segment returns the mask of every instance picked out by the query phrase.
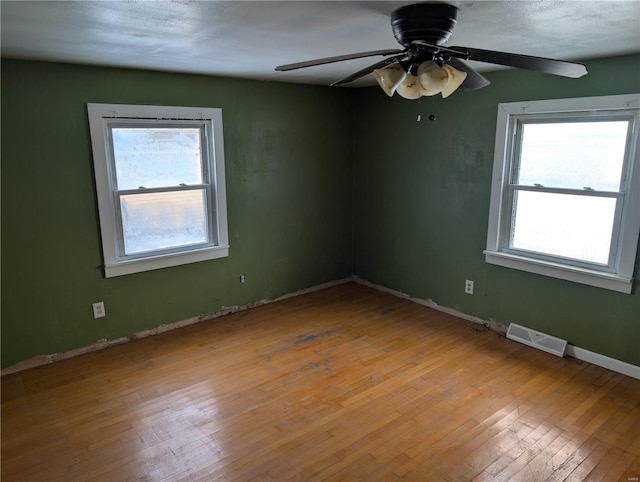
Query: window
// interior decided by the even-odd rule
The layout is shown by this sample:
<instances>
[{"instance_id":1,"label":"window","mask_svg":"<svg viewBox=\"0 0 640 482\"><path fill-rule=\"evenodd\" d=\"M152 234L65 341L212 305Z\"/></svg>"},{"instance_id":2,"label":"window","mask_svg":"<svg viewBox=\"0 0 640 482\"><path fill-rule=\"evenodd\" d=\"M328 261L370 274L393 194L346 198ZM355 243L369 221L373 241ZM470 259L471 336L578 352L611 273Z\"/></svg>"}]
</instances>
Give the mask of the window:
<instances>
[{"instance_id":1,"label":"window","mask_svg":"<svg viewBox=\"0 0 640 482\"><path fill-rule=\"evenodd\" d=\"M640 163L637 159L639 150L640 95L620 95L600 97L499 104L486 258L489 263L623 292L630 294L640 227Z\"/></svg>"},{"instance_id":2,"label":"window","mask_svg":"<svg viewBox=\"0 0 640 482\"><path fill-rule=\"evenodd\" d=\"M221 109L101 104L88 104L88 108L106 277L110 277L228 256L222 115Z\"/></svg>"}]
</instances>

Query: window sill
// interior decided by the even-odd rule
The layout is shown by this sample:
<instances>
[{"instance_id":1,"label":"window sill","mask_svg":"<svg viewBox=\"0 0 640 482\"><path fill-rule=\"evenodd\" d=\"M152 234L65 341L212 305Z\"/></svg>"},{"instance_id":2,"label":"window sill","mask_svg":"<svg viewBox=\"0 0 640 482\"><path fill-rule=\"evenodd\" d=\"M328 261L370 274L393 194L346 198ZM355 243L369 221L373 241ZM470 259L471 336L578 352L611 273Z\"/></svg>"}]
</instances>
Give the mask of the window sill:
<instances>
[{"instance_id":1,"label":"window sill","mask_svg":"<svg viewBox=\"0 0 640 482\"><path fill-rule=\"evenodd\" d=\"M110 263L105 265L105 277L107 278L175 266L191 263L221 258L229 256L229 245L225 246L218 246L185 252L167 254L139 259L126 260Z\"/></svg>"},{"instance_id":2,"label":"window sill","mask_svg":"<svg viewBox=\"0 0 640 482\"><path fill-rule=\"evenodd\" d=\"M487 263L519 270L565 280L611 290L623 293L630 294L633 286L632 279L609 273L605 273L588 269L575 267L499 252L484 250L485 260Z\"/></svg>"}]
</instances>

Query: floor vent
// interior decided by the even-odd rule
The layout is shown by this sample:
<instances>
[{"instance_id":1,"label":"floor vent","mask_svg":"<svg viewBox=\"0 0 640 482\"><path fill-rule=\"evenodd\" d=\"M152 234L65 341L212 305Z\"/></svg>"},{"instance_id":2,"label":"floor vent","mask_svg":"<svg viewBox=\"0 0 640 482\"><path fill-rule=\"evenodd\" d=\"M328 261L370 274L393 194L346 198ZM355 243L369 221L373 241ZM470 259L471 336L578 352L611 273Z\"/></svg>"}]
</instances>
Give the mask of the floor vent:
<instances>
[{"instance_id":1,"label":"floor vent","mask_svg":"<svg viewBox=\"0 0 640 482\"><path fill-rule=\"evenodd\" d=\"M560 357L564 357L567 345L567 341L512 323L509 326L506 337L510 339L539 349L558 356Z\"/></svg>"}]
</instances>

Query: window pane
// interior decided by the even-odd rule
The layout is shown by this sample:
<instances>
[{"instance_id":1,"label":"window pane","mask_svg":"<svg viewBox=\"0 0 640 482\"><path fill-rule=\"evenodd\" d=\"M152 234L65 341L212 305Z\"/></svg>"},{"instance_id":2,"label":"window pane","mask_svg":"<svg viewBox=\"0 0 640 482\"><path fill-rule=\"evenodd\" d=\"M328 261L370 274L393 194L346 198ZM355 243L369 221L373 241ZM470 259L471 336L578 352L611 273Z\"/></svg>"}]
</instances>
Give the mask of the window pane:
<instances>
[{"instance_id":1,"label":"window pane","mask_svg":"<svg viewBox=\"0 0 640 482\"><path fill-rule=\"evenodd\" d=\"M628 121L605 122L535 123L524 123L518 184L527 185L541 184L546 187L554 187L582 189L588 187L596 190L619 191L628 125Z\"/></svg>"},{"instance_id":2,"label":"window pane","mask_svg":"<svg viewBox=\"0 0 640 482\"><path fill-rule=\"evenodd\" d=\"M162 193L147 193L120 196L125 254L129 255L154 250L165 249L193 244L205 243L209 241L206 210L206 197L204 189L177 191Z\"/></svg>"},{"instance_id":3,"label":"window pane","mask_svg":"<svg viewBox=\"0 0 640 482\"><path fill-rule=\"evenodd\" d=\"M118 128L112 128L112 137L118 190L136 189L142 186L146 188L200 184L202 183L202 161L199 128Z\"/></svg>"},{"instance_id":4,"label":"window pane","mask_svg":"<svg viewBox=\"0 0 640 482\"><path fill-rule=\"evenodd\" d=\"M610 198L523 191L517 191L514 195L515 217L511 247L601 264L608 264L616 201Z\"/></svg>"}]
</instances>

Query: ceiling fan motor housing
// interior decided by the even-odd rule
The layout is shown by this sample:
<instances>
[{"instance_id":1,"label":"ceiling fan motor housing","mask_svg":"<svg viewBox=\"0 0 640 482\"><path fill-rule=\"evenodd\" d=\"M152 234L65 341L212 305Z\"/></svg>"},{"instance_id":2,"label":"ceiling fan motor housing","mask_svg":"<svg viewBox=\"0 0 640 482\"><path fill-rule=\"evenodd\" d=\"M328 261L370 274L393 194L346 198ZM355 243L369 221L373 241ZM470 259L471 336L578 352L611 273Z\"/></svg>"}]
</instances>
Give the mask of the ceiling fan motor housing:
<instances>
[{"instance_id":1,"label":"ceiling fan motor housing","mask_svg":"<svg viewBox=\"0 0 640 482\"><path fill-rule=\"evenodd\" d=\"M391 24L394 36L401 45L408 47L414 40L422 40L437 45L441 45L449 39L457 22L457 8L449 4L437 2L424 2L400 7L391 13Z\"/></svg>"}]
</instances>

